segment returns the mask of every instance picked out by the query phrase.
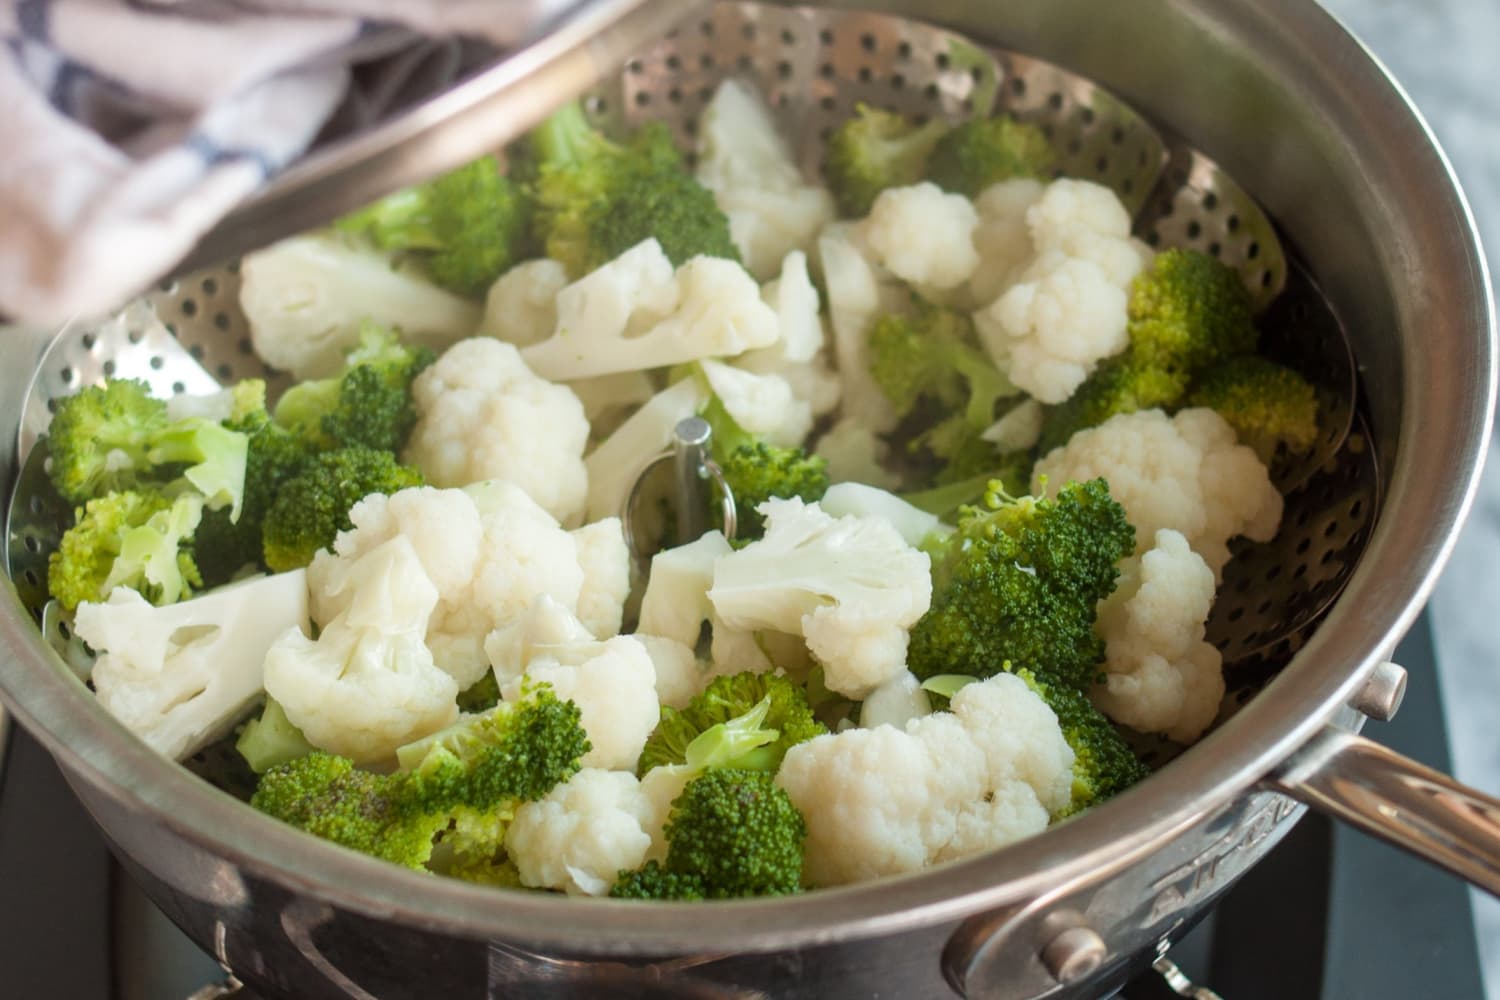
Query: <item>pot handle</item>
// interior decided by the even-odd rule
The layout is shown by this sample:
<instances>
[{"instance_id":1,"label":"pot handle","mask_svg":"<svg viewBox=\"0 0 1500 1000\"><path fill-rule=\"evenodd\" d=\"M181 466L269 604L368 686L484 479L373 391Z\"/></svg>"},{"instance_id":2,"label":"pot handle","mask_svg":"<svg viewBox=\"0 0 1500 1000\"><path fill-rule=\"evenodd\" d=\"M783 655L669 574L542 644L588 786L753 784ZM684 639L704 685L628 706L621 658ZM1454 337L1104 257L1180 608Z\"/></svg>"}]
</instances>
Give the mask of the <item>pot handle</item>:
<instances>
[{"instance_id":1,"label":"pot handle","mask_svg":"<svg viewBox=\"0 0 1500 1000\"><path fill-rule=\"evenodd\" d=\"M1266 779L1271 788L1430 861L1500 898L1500 801L1363 737L1329 726L1296 752Z\"/></svg>"}]
</instances>

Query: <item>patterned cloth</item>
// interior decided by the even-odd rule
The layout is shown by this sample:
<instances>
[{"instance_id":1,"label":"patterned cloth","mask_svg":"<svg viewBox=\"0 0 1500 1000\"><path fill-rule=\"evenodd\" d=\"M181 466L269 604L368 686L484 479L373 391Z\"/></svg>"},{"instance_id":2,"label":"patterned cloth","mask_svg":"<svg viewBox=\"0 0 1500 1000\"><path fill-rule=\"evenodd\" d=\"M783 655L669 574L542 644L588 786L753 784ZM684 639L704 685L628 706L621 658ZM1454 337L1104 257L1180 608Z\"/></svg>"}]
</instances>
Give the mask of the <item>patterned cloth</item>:
<instances>
[{"instance_id":1,"label":"patterned cloth","mask_svg":"<svg viewBox=\"0 0 1500 1000\"><path fill-rule=\"evenodd\" d=\"M171 268L216 221L309 148L326 128L357 129L409 101L443 88L473 62L476 47L490 54L533 38L579 0L0 0L0 107L5 108L6 134L0 157L0 315L46 324L111 309Z\"/></svg>"}]
</instances>

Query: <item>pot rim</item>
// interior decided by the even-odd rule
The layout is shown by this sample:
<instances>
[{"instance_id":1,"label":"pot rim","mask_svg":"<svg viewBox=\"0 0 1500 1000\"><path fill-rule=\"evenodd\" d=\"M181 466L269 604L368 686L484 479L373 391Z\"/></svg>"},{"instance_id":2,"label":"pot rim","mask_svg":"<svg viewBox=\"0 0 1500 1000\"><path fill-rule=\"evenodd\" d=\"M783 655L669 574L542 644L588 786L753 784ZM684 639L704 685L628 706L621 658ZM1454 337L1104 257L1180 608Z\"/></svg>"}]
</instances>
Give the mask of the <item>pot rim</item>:
<instances>
[{"instance_id":1,"label":"pot rim","mask_svg":"<svg viewBox=\"0 0 1500 1000\"><path fill-rule=\"evenodd\" d=\"M504 892L405 870L306 836L266 817L150 750L105 712L44 642L12 586L0 611L0 637L14 653L0 661L0 690L21 720L70 772L159 825L252 873L379 919L390 916L465 938L498 939L597 955L656 955L770 950L888 934L1042 896L1064 885L1102 880L1246 791L1322 727L1412 622L1433 588L1474 498L1495 405L1495 310L1475 223L1451 167L1419 113L1381 65L1331 16L1307 0L1235 0L1220 6L1264 32L1297 39L1300 56L1340 59L1346 88L1359 91L1365 114L1383 117L1381 153L1423 184L1427 211L1449 223L1430 232L1431 269L1449 282L1432 293L1446 302L1470 370L1457 398L1406 392L1384 511L1423 510L1424 520L1381 517L1345 593L1291 664L1239 713L1150 780L1060 826L996 852L910 875L779 899L652 905ZM1419 432L1442 441L1443 448L1410 447ZM1381 566L1418 567L1398 580L1378 571Z\"/></svg>"}]
</instances>

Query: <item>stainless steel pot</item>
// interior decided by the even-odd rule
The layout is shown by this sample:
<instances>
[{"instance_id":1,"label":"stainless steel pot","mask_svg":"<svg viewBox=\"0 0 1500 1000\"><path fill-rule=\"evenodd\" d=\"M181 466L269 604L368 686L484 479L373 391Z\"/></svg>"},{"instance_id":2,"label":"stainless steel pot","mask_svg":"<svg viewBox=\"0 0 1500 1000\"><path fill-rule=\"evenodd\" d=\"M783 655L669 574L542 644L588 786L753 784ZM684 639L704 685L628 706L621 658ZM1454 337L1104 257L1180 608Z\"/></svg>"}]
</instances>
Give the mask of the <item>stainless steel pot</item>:
<instances>
[{"instance_id":1,"label":"stainless steel pot","mask_svg":"<svg viewBox=\"0 0 1500 1000\"><path fill-rule=\"evenodd\" d=\"M941 996L945 981L974 997L1097 996L1146 964L1283 835L1309 802L1426 855L1500 893L1498 805L1353 736L1365 719L1394 712L1405 675L1384 661L1429 594L1473 495L1492 415L1495 374L1493 308L1475 228L1447 163L1399 88L1327 14L1307 0L1014 0L992 3L863 4L948 25L975 38L1048 59L1096 80L1199 147L1248 185L1311 267L1348 327L1360 360L1376 448L1390 485L1360 566L1321 627L1257 698L1161 773L1105 805L1040 836L995 853L913 876L781 900L650 906L508 894L412 873L317 842L271 821L152 753L107 716L49 650L13 593L0 605L0 634L12 655L0 662L0 688L21 722L50 748L126 865L167 913L238 975L291 997L514 996ZM22 393L47 338L14 330L2 341L0 455L14 478L12 446Z\"/></svg>"}]
</instances>

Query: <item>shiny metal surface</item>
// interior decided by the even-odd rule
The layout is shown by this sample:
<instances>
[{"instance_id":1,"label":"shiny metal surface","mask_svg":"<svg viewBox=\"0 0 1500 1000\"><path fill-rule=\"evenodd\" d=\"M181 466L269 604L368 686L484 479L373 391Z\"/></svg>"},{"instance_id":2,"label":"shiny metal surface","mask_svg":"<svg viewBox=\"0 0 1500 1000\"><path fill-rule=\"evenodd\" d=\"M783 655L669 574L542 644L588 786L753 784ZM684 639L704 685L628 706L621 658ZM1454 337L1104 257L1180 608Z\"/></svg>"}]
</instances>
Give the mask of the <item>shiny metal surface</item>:
<instances>
[{"instance_id":1,"label":"shiny metal surface","mask_svg":"<svg viewBox=\"0 0 1500 1000\"><path fill-rule=\"evenodd\" d=\"M1407 670L1395 663L1387 661L1377 664L1351 702L1349 706L1376 721L1389 721L1395 717L1405 695L1409 678Z\"/></svg>"},{"instance_id":2,"label":"shiny metal surface","mask_svg":"<svg viewBox=\"0 0 1500 1000\"><path fill-rule=\"evenodd\" d=\"M1280 766L1270 780L1271 785L1317 809L1438 864L1496 896L1500 896L1500 800L1455 782L1451 777L1411 761L1363 737L1332 729L1321 733Z\"/></svg>"},{"instance_id":3,"label":"shiny metal surface","mask_svg":"<svg viewBox=\"0 0 1500 1000\"><path fill-rule=\"evenodd\" d=\"M1356 729L1361 719L1345 706L1426 600L1471 500L1494 401L1493 307L1471 219L1445 161L1399 90L1327 14L1305 0L1144 0L1125 6L1074 0L1010 0L1002 5L930 0L919 13L956 30L1069 67L1193 142L1265 205L1351 332L1369 399L1370 443L1386 476L1382 508L1342 596L1273 682L1165 771L1099 808L1008 849L904 878L778 900L651 906L509 894L406 872L298 835L154 755L104 714L41 640L27 610L9 593L0 617L0 692L21 721L47 744L135 874L171 916L246 978L292 997L347 996L347 983L383 998L412 995L412 976L422 969L421 995L492 996L591 982L602 961L644 970L660 991L701 982L779 997L934 993L945 975L973 995L1019 997L1095 996L1145 964L1288 829L1303 807L1256 784L1330 724ZM1110 956L1089 982L1063 988L1041 966L1037 928L1059 906L1077 910L1107 942ZM20 399L46 336L12 331L1 344L0 399ZM17 410L0 409L0 456L13 473ZM862 2L911 15L909 4Z\"/></svg>"}]
</instances>

